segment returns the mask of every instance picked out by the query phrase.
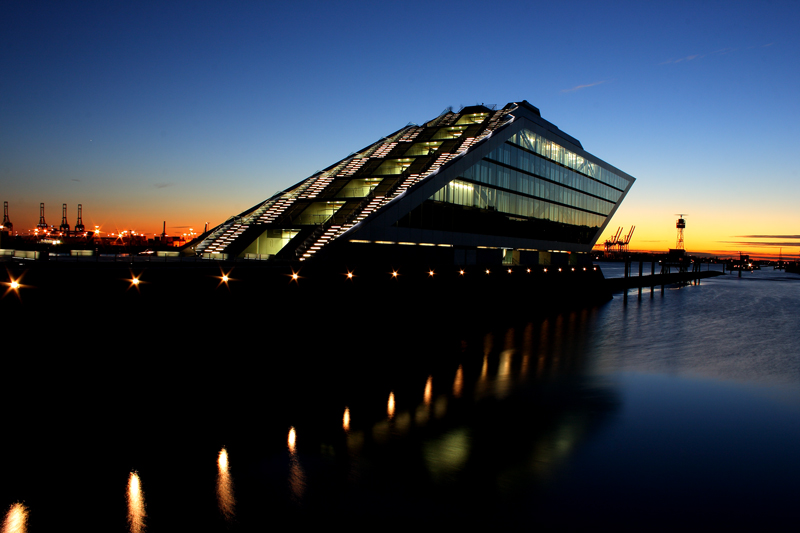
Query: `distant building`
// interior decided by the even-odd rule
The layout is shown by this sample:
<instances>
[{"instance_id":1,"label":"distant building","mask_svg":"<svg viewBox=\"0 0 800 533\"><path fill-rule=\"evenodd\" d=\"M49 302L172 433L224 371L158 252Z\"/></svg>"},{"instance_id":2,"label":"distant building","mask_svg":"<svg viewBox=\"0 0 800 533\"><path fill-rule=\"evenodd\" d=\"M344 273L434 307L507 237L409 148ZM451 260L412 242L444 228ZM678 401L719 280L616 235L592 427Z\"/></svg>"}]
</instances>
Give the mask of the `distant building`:
<instances>
[{"instance_id":1,"label":"distant building","mask_svg":"<svg viewBox=\"0 0 800 533\"><path fill-rule=\"evenodd\" d=\"M280 262L328 260L414 262L461 264L579 264L586 258L633 183L634 178L583 150L581 143L544 119L537 108L525 101L510 103L500 110L474 105L455 112L450 109L425 124L407 126L226 221L209 232L193 249L204 258L244 258Z\"/></svg>"}]
</instances>

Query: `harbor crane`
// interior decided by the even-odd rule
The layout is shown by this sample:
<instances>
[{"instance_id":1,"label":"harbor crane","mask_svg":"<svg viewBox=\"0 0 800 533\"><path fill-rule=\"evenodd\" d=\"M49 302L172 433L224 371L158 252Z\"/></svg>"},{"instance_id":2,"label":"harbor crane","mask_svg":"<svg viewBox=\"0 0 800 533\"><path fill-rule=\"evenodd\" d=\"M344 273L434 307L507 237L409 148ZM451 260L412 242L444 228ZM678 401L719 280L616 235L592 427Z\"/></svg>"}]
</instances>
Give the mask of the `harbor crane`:
<instances>
[{"instance_id":1,"label":"harbor crane","mask_svg":"<svg viewBox=\"0 0 800 533\"><path fill-rule=\"evenodd\" d=\"M619 227L613 238L605 241L604 245L606 254L616 253L621 254L628 252L628 247L635 229L635 226L631 226L628 234L624 237L622 237L623 227Z\"/></svg>"},{"instance_id":2,"label":"harbor crane","mask_svg":"<svg viewBox=\"0 0 800 533\"><path fill-rule=\"evenodd\" d=\"M70 231L70 226L67 220L67 205L65 202L62 206L62 221L59 230L63 235L69 235Z\"/></svg>"},{"instance_id":3,"label":"harbor crane","mask_svg":"<svg viewBox=\"0 0 800 533\"><path fill-rule=\"evenodd\" d=\"M82 221L82 204L78 204L78 211L77 222L75 226L75 234L83 233L85 231L85 227Z\"/></svg>"},{"instance_id":4,"label":"harbor crane","mask_svg":"<svg viewBox=\"0 0 800 533\"><path fill-rule=\"evenodd\" d=\"M8 209L8 203L6 200L4 203L4 214L2 224L0 227L0 231L6 231L11 232L13 229L13 225L9 218Z\"/></svg>"},{"instance_id":5,"label":"harbor crane","mask_svg":"<svg viewBox=\"0 0 800 533\"><path fill-rule=\"evenodd\" d=\"M45 219L45 205L42 201L40 204L40 220L36 227L39 230L46 233L48 228Z\"/></svg>"}]
</instances>

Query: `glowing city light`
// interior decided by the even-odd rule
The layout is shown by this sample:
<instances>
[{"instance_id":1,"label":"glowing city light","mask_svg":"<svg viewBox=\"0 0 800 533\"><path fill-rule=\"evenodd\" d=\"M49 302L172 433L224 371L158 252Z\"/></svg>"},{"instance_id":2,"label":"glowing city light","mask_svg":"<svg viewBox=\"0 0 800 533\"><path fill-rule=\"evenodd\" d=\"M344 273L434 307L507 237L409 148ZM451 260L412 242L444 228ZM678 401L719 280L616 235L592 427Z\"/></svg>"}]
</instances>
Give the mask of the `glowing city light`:
<instances>
[{"instance_id":1,"label":"glowing city light","mask_svg":"<svg viewBox=\"0 0 800 533\"><path fill-rule=\"evenodd\" d=\"M465 273L465 272L463 269L459 271L460 275L462 275L462 277Z\"/></svg>"},{"instance_id":2,"label":"glowing city light","mask_svg":"<svg viewBox=\"0 0 800 533\"><path fill-rule=\"evenodd\" d=\"M292 426L289 431L287 441L287 445L289 450L291 454L294 454L296 450L296 432L294 427Z\"/></svg>"},{"instance_id":3,"label":"glowing city light","mask_svg":"<svg viewBox=\"0 0 800 533\"><path fill-rule=\"evenodd\" d=\"M8 287L3 297L7 296L10 292L14 292L19 298L19 289L26 287L20 281L22 276L16 278L12 277L9 272L9 282L2 283Z\"/></svg>"},{"instance_id":4,"label":"glowing city light","mask_svg":"<svg viewBox=\"0 0 800 533\"><path fill-rule=\"evenodd\" d=\"M392 276L393 278L397 278L398 274L398 272L393 270L392 272Z\"/></svg>"},{"instance_id":5,"label":"glowing city light","mask_svg":"<svg viewBox=\"0 0 800 533\"><path fill-rule=\"evenodd\" d=\"M432 270L430 270L428 274L429 274L430 277L433 277L434 275L434 271Z\"/></svg>"},{"instance_id":6,"label":"glowing city light","mask_svg":"<svg viewBox=\"0 0 800 533\"><path fill-rule=\"evenodd\" d=\"M343 416L343 428L345 431L349 431L350 425L350 413L349 408L346 407Z\"/></svg>"},{"instance_id":7,"label":"glowing city light","mask_svg":"<svg viewBox=\"0 0 800 533\"><path fill-rule=\"evenodd\" d=\"M352 279L353 277L353 273L350 271L348 271L346 275L348 279Z\"/></svg>"},{"instance_id":8,"label":"glowing city light","mask_svg":"<svg viewBox=\"0 0 800 533\"><path fill-rule=\"evenodd\" d=\"M490 270L488 269L486 269L485 272L487 275L490 274Z\"/></svg>"},{"instance_id":9,"label":"glowing city light","mask_svg":"<svg viewBox=\"0 0 800 533\"><path fill-rule=\"evenodd\" d=\"M390 392L389 398L387 404L387 414L390 419L394 416L395 408L395 398L393 392Z\"/></svg>"}]
</instances>

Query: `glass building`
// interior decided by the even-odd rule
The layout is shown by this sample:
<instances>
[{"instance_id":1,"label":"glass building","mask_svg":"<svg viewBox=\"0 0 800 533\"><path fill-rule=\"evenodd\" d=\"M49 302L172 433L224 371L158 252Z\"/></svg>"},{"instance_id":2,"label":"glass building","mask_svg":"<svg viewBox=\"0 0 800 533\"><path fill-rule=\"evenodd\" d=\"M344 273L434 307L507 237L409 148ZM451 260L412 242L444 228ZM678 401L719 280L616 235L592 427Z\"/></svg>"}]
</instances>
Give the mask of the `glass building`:
<instances>
[{"instance_id":1,"label":"glass building","mask_svg":"<svg viewBox=\"0 0 800 533\"><path fill-rule=\"evenodd\" d=\"M408 125L221 224L202 237L193 250L203 258L239 258L277 262L321 261L325 257L364 261L386 259L396 262L427 261L455 264L580 264L587 256L633 183L634 178L583 150L581 143L542 118L538 109L525 101L510 103L500 110L484 106L468 106L457 112L450 109L423 125Z\"/></svg>"}]
</instances>

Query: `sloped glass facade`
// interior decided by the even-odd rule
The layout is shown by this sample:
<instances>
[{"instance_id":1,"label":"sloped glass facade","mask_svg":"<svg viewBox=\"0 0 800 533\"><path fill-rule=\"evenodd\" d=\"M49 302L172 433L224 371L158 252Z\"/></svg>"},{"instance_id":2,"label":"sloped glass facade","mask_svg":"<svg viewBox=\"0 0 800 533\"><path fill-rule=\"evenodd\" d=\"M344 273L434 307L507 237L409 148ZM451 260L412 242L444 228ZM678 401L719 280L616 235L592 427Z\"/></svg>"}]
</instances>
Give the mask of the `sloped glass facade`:
<instances>
[{"instance_id":1,"label":"sloped glass facade","mask_svg":"<svg viewBox=\"0 0 800 533\"><path fill-rule=\"evenodd\" d=\"M619 200L629 182L616 174L529 130L523 129L437 192L399 224L417 228L453 231L474 231L481 234L515 236L563 240L585 244L591 241Z\"/></svg>"},{"instance_id":2,"label":"sloped glass facade","mask_svg":"<svg viewBox=\"0 0 800 533\"><path fill-rule=\"evenodd\" d=\"M524 102L513 102L500 109L478 105L455 111L449 109L423 125L410 124L215 227L195 249L203 257L252 255L282 261L304 261L344 243L392 244L449 247L476 249L588 252L633 182L633 178L584 151L580 143L542 118L538 109Z\"/></svg>"}]
</instances>

